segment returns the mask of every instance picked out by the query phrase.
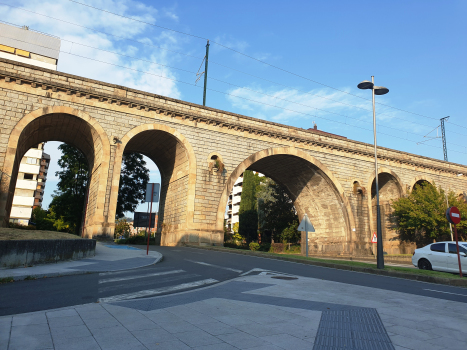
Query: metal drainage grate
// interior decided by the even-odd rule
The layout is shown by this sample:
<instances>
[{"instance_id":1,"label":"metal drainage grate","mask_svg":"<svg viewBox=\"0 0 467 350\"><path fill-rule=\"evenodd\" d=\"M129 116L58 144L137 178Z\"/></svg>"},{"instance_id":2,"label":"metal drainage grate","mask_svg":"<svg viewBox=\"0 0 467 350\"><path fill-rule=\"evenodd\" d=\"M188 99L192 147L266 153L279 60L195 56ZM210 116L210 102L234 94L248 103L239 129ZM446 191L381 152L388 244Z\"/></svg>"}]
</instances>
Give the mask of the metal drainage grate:
<instances>
[{"instance_id":1,"label":"metal drainage grate","mask_svg":"<svg viewBox=\"0 0 467 350\"><path fill-rule=\"evenodd\" d=\"M345 311L323 311L320 323L314 345L313 350L338 350L342 349L351 350L394 350L392 343L376 310L374 309L357 309Z\"/></svg>"},{"instance_id":2,"label":"metal drainage grate","mask_svg":"<svg viewBox=\"0 0 467 350\"><path fill-rule=\"evenodd\" d=\"M299 278L295 277L281 276L280 276L273 276L270 278L285 280L295 280Z\"/></svg>"}]
</instances>

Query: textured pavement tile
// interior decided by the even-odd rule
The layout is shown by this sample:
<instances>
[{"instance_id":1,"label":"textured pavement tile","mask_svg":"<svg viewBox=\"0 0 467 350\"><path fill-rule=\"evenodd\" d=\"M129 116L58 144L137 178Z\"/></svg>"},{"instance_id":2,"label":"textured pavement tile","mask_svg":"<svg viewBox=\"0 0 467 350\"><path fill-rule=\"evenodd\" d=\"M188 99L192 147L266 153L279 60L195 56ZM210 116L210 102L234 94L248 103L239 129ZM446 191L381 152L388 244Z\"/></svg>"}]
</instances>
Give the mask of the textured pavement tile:
<instances>
[{"instance_id":1,"label":"textured pavement tile","mask_svg":"<svg viewBox=\"0 0 467 350\"><path fill-rule=\"evenodd\" d=\"M185 321L180 321L182 322L175 322L171 323L161 324L161 327L171 333L180 333L185 332L196 331L200 329L196 327L190 323Z\"/></svg>"},{"instance_id":2,"label":"textured pavement tile","mask_svg":"<svg viewBox=\"0 0 467 350\"><path fill-rule=\"evenodd\" d=\"M46 312L46 315L48 319L58 317L77 316L78 316L78 314L75 309L64 309L66 310L62 310L56 311Z\"/></svg>"},{"instance_id":3,"label":"textured pavement tile","mask_svg":"<svg viewBox=\"0 0 467 350\"><path fill-rule=\"evenodd\" d=\"M16 337L24 335L32 335L45 334L49 334L50 332L49 326L46 324L31 324L33 325L17 326L13 326L11 329L11 337Z\"/></svg>"},{"instance_id":4,"label":"textured pavement tile","mask_svg":"<svg viewBox=\"0 0 467 350\"><path fill-rule=\"evenodd\" d=\"M84 337L88 337L92 336L92 335L88 328L84 325L79 325L77 326L62 327L56 328L52 328L51 331L52 337L54 341L58 341L70 339Z\"/></svg>"},{"instance_id":5,"label":"textured pavement tile","mask_svg":"<svg viewBox=\"0 0 467 350\"><path fill-rule=\"evenodd\" d=\"M54 341L55 349L56 350L101 350L101 348L93 337L84 337L80 338L76 338L71 341L55 342Z\"/></svg>"},{"instance_id":6,"label":"textured pavement tile","mask_svg":"<svg viewBox=\"0 0 467 350\"><path fill-rule=\"evenodd\" d=\"M31 350L48 349L52 349L54 348L52 340L50 334L41 334L33 335L23 334L20 336L15 336L10 338L9 350Z\"/></svg>"},{"instance_id":7,"label":"textured pavement tile","mask_svg":"<svg viewBox=\"0 0 467 350\"><path fill-rule=\"evenodd\" d=\"M67 316L65 317L57 317L49 319L48 323L49 323L50 328L55 328L73 326L82 325L84 324L80 316Z\"/></svg>"},{"instance_id":8,"label":"textured pavement tile","mask_svg":"<svg viewBox=\"0 0 467 350\"><path fill-rule=\"evenodd\" d=\"M240 331L239 330L231 326L230 326L218 321L215 321L217 322L202 324L196 325L196 327L201 329L209 333L209 334L217 336L217 335L226 334L237 333Z\"/></svg>"},{"instance_id":9,"label":"textured pavement tile","mask_svg":"<svg viewBox=\"0 0 467 350\"><path fill-rule=\"evenodd\" d=\"M165 330L160 328L157 329L152 330L148 330L134 331L131 333L140 341L145 345L146 345L159 342L165 342L174 340L178 339L173 335Z\"/></svg>"},{"instance_id":10,"label":"textured pavement tile","mask_svg":"<svg viewBox=\"0 0 467 350\"><path fill-rule=\"evenodd\" d=\"M204 345L209 345L218 343L222 343L223 341L208 333L198 329L197 331L192 332L188 332L178 333L174 334L179 340L191 347L199 346Z\"/></svg>"},{"instance_id":11,"label":"textured pavement tile","mask_svg":"<svg viewBox=\"0 0 467 350\"><path fill-rule=\"evenodd\" d=\"M260 338L264 340L284 349L297 350L310 350L310 343L298 338L292 336L288 334L277 334Z\"/></svg>"},{"instance_id":12,"label":"textured pavement tile","mask_svg":"<svg viewBox=\"0 0 467 350\"><path fill-rule=\"evenodd\" d=\"M47 324L47 319L45 313L38 313L34 314L26 314L15 316L13 316L13 326L25 325L34 324L38 324L43 323Z\"/></svg>"},{"instance_id":13,"label":"textured pavement tile","mask_svg":"<svg viewBox=\"0 0 467 350\"><path fill-rule=\"evenodd\" d=\"M219 335L218 338L232 345L241 349L247 349L261 346L267 343L263 340L243 332L239 333Z\"/></svg>"}]
</instances>

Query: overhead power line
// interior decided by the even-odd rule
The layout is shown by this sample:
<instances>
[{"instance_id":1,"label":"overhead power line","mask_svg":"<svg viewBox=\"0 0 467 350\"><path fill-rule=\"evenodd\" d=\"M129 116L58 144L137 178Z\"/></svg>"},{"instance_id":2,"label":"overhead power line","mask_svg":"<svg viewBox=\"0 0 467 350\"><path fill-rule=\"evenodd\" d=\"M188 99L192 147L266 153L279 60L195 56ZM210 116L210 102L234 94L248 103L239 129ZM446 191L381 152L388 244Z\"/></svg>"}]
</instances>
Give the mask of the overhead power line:
<instances>
[{"instance_id":1,"label":"overhead power line","mask_svg":"<svg viewBox=\"0 0 467 350\"><path fill-rule=\"evenodd\" d=\"M306 77L288 70L269 63L262 60L254 57L232 48L228 46L201 36L196 35L173 29L137 19L132 17L119 14L106 10L74 0L68 0L68 1L100 11L114 15L123 18L131 20L148 25L170 31L185 35L199 39L209 40L213 43L231 51L244 56L248 58L266 65L276 69L303 79L348 95L350 95L360 99L367 100L369 101L370 99L348 92ZM379 102L377 104L384 106L407 113L426 118L434 120L439 120L436 118L430 117L417 113L408 111L403 109Z\"/></svg>"},{"instance_id":2,"label":"overhead power line","mask_svg":"<svg viewBox=\"0 0 467 350\"><path fill-rule=\"evenodd\" d=\"M33 11L3 3L0 2L2 4L16 9L46 17L52 19L99 33L134 42L138 43L142 45L156 48L193 58L201 59L203 57L188 54L178 51L168 49L161 46L154 45L138 40L120 36L84 26ZM243 74L257 78L270 83L286 87L308 95L324 99L355 108L371 112L371 110L366 108L344 102L327 97L315 94L264 78L233 68L212 60L210 60L211 63ZM131 17L121 15L89 5L72 0L69 1L98 10L139 22L183 34L190 35L190 34L135 19ZM429 127L433 126L412 121L385 113L378 113L379 116L385 115L395 119L402 120L409 123ZM449 123L458 127L467 129L467 127L453 123ZM167 67L183 71L184 69L168 66ZM217 44L236 52L236 51L226 46L216 43ZM464 136L465 135L451 130L450 132ZM396 108L391 106L378 103L389 108ZM405 112L412 113L404 110L398 109ZM195 36L199 39L203 37ZM268 63L261 61L261 62L269 65ZM436 119L429 117L425 117L431 119ZM240 54L245 55L239 51ZM103 50L98 48L94 49ZM84 44L79 44L84 46ZM159 64L154 62L152 63Z\"/></svg>"},{"instance_id":3,"label":"overhead power line","mask_svg":"<svg viewBox=\"0 0 467 350\"><path fill-rule=\"evenodd\" d=\"M305 107L340 116L346 118L354 120L361 123L365 123L363 120L342 114L321 109L308 105L289 100L255 90L243 87L227 82L214 78L210 78L213 80L243 89L279 100ZM106 52L140 61L149 63L182 71L193 74L196 72L170 66L124 54L108 50L98 48L70 40L64 39L62 40L70 43ZM284 110L307 115L318 118L346 125L353 125L341 122L335 120L323 117L289 109L275 105L269 104L259 101L246 98L242 96L211 89L207 89L216 92L250 101L256 103L273 107ZM176 79L166 77L162 75L158 75L150 72L137 70L125 66L117 65L112 63L83 56L62 50L60 52L78 57L96 61L102 63L108 64L127 69L133 70L147 74L155 75L162 78L171 80L190 85L192 84ZM385 125L379 125L382 127L405 133L409 132L406 130L395 128ZM382 134L394 137L400 138L393 135L379 132ZM422 136L423 135L411 131L411 134ZM33 44L40 47L51 48L43 45ZM407 138L402 138L402 139L416 142ZM451 144L460 147L465 147L461 145ZM8 36L0 35L2 37L9 38ZM420 141L415 144L419 145ZM197 86L196 83L192 86Z\"/></svg>"}]
</instances>

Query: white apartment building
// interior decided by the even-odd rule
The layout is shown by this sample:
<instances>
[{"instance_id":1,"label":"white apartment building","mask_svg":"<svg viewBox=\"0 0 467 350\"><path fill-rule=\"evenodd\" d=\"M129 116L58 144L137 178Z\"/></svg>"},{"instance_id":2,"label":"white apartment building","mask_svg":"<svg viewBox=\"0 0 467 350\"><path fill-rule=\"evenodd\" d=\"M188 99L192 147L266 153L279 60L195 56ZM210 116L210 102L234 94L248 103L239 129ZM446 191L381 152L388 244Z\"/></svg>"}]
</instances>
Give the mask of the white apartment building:
<instances>
[{"instance_id":1,"label":"white apartment building","mask_svg":"<svg viewBox=\"0 0 467 350\"><path fill-rule=\"evenodd\" d=\"M20 27L0 22L0 33L3 33L0 37L0 58L4 58L53 70L57 70L57 67L61 43L60 38L48 35L35 31L31 30L26 26Z\"/></svg>"},{"instance_id":2,"label":"white apartment building","mask_svg":"<svg viewBox=\"0 0 467 350\"><path fill-rule=\"evenodd\" d=\"M10 218L10 222L23 225L27 225L31 216L33 207L41 206L42 202L47 174L50 161L50 156L43 151L44 142L28 150L21 160L13 200Z\"/></svg>"}]
</instances>

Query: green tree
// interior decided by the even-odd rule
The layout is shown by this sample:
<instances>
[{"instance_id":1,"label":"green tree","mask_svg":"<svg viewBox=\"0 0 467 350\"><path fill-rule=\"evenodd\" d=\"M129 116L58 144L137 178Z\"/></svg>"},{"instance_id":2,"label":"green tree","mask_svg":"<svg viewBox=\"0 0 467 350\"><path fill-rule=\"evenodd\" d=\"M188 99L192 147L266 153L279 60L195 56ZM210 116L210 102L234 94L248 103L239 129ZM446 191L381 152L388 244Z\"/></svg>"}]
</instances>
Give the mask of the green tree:
<instances>
[{"instance_id":1,"label":"green tree","mask_svg":"<svg viewBox=\"0 0 467 350\"><path fill-rule=\"evenodd\" d=\"M121 218L120 220L119 218L116 222L114 233L115 238L117 238L121 236L124 236L126 239L129 238L131 229L129 222L128 223L127 218Z\"/></svg>"},{"instance_id":2,"label":"green tree","mask_svg":"<svg viewBox=\"0 0 467 350\"><path fill-rule=\"evenodd\" d=\"M399 236L402 241L407 241L416 242L419 247L433 242L433 240L439 241L444 240L451 240L450 230L445 214L447 208L445 191L440 187L427 183L415 186L408 196L392 201L391 205L394 210L393 214L396 227L399 232ZM467 240L467 204L463 198L457 198L453 192L448 193L449 206L457 206L461 212L462 222L457 226L460 240Z\"/></svg>"},{"instance_id":3,"label":"green tree","mask_svg":"<svg viewBox=\"0 0 467 350\"><path fill-rule=\"evenodd\" d=\"M123 155L123 161L122 159L123 166L121 171L117 207L116 214L117 218L122 218L125 212L134 212L139 203L144 203L146 186L149 181L149 171L146 167L146 163L144 160L142 155L138 153L127 153Z\"/></svg>"},{"instance_id":4,"label":"green tree","mask_svg":"<svg viewBox=\"0 0 467 350\"><path fill-rule=\"evenodd\" d=\"M266 178L258 187L259 188L257 194L260 217L260 230L265 233L268 233L274 237L274 240L283 240L281 236L284 230L288 229L287 233L284 236L287 240L292 241L298 236L298 232L293 235L293 225L298 222L298 218L293 202L283 187L275 182L271 179Z\"/></svg>"},{"instance_id":5,"label":"green tree","mask_svg":"<svg viewBox=\"0 0 467 350\"><path fill-rule=\"evenodd\" d=\"M257 239L258 235L258 216L256 202L256 182L254 173L250 170L246 170L243 175L243 181L239 213L239 228L238 233L246 239L247 243Z\"/></svg>"},{"instance_id":6,"label":"green tree","mask_svg":"<svg viewBox=\"0 0 467 350\"><path fill-rule=\"evenodd\" d=\"M80 235L81 224L83 217L87 182L89 174L89 170L87 161L83 154L77 149L67 144L63 144L58 147L62 153L61 157L58 161L58 165L63 169L55 173L59 178L56 191L54 191L53 198L49 208L52 213L48 215L49 218L56 221L53 225L60 231L68 232Z\"/></svg>"}]
</instances>

